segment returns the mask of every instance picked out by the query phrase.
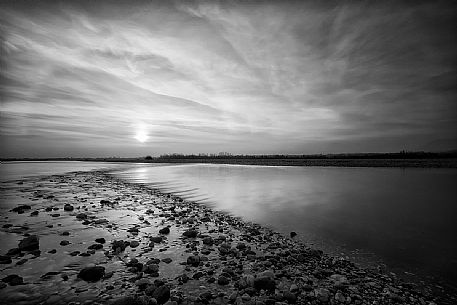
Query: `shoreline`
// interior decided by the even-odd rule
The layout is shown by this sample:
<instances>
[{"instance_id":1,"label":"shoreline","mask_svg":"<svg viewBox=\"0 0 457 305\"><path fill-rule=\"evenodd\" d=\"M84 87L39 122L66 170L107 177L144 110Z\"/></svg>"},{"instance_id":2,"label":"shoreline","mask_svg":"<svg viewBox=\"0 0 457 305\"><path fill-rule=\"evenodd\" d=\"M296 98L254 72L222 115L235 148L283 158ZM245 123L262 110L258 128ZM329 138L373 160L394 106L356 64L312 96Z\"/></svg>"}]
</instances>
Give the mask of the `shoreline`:
<instances>
[{"instance_id":1,"label":"shoreline","mask_svg":"<svg viewBox=\"0 0 457 305\"><path fill-rule=\"evenodd\" d=\"M413 158L409 159L395 158L158 158L150 160L142 158L52 158L48 159L2 159L1 162L63 162L70 161L93 162L130 163L142 163L183 164L218 164L241 165L281 166L311 166L334 167L344 167L403 168L446 168L453 169L457 168L457 158Z\"/></svg>"},{"instance_id":2,"label":"shoreline","mask_svg":"<svg viewBox=\"0 0 457 305\"><path fill-rule=\"evenodd\" d=\"M395 276L357 267L354 263L340 257L333 257L307 246L294 238L284 236L260 225L252 224L202 205L137 184L121 181L102 171L72 173L28 179L18 182L2 183L2 203L8 203L8 209L2 209L2 239L7 236L12 239L4 245L17 244L26 234L39 236L39 249L14 251L7 255L8 248L2 250L2 260L12 262L0 265L3 274L18 274L26 285L14 285L3 280L0 297L11 304L34 304L84 301L89 303L146 304L156 301L172 304L229 304L363 304L377 301L383 304L453 304L457 299L455 292L436 293L431 287L418 287ZM28 271L33 261L40 261L47 265L53 260L56 270ZM99 267L101 276L90 279L80 272L91 263ZM54 294L63 286L66 292L65 300ZM31 207L10 211L26 201ZM6 202L4 196L10 199L17 196L19 200ZM104 237L105 243L94 241ZM36 301L38 290L42 296ZM20 265L14 265L25 259Z\"/></svg>"}]
</instances>

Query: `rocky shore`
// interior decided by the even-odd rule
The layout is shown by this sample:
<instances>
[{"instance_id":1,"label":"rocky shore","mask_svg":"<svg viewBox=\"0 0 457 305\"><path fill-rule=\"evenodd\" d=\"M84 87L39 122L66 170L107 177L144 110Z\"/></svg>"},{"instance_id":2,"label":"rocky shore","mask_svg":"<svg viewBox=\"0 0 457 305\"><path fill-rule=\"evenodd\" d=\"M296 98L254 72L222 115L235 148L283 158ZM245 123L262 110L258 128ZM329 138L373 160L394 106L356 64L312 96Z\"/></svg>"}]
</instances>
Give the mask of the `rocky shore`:
<instances>
[{"instance_id":1,"label":"rocky shore","mask_svg":"<svg viewBox=\"0 0 457 305\"><path fill-rule=\"evenodd\" d=\"M457 304L456 294L405 282L394 275L361 268L342 257L333 257L305 245L294 237L294 233L284 236L265 228L208 208L159 191L117 180L103 172L80 172L2 183L0 193L0 240L1 244L0 263L0 299L2 304L249 304L429 304Z\"/></svg>"}]
</instances>

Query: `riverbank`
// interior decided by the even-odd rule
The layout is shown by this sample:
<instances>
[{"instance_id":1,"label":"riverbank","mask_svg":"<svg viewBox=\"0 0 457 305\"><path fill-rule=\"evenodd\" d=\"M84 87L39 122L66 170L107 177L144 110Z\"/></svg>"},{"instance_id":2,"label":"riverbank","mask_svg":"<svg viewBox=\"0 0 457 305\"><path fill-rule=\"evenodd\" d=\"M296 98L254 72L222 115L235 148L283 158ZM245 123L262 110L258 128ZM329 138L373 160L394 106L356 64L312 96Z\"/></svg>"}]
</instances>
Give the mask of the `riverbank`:
<instances>
[{"instance_id":1,"label":"riverbank","mask_svg":"<svg viewBox=\"0 0 457 305\"><path fill-rule=\"evenodd\" d=\"M407 168L457 168L457 157L456 153L442 154L418 155L411 157L393 154L343 155L301 156L233 156L229 157L219 156L210 157L190 156L173 156L153 157L121 158L114 157L112 158L56 158L36 159L32 158L20 159L11 158L7 159L1 159L2 162L39 161L74 161L97 162L130 163L159 163L182 164L222 164L245 165L278 166L312 166L335 167L384 167Z\"/></svg>"},{"instance_id":2,"label":"riverbank","mask_svg":"<svg viewBox=\"0 0 457 305\"><path fill-rule=\"evenodd\" d=\"M57 304L75 302L91 304L151 304L168 302L172 304L294 304L372 304L376 301L380 304L454 304L457 300L454 294L438 287L426 287L404 282L393 274L383 274L376 271L360 268L341 257L332 257L318 250L310 248L293 237L283 236L268 229L181 199L175 196L117 180L102 172L82 172L2 183L0 197L1 207L1 239L2 243L0 297L7 304Z\"/></svg>"}]
</instances>

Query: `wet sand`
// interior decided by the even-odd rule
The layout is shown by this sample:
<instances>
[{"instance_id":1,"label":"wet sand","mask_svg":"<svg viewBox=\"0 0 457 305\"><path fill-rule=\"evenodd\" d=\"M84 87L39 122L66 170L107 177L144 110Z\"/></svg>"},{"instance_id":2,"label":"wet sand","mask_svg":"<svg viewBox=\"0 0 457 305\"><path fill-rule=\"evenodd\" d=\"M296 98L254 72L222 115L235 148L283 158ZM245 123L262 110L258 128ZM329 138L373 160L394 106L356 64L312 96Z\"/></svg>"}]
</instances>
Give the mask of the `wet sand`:
<instances>
[{"instance_id":1,"label":"wet sand","mask_svg":"<svg viewBox=\"0 0 457 305\"><path fill-rule=\"evenodd\" d=\"M2 183L0 193L0 219L1 265L0 298L4 304L259 304L455 304L457 299L454 293L439 287L407 283L393 274L358 267L343 257L334 257L308 247L292 235L284 236L258 225L249 223L180 198L138 185L130 184L117 180L103 172L81 172L69 174L34 178Z\"/></svg>"}]
</instances>

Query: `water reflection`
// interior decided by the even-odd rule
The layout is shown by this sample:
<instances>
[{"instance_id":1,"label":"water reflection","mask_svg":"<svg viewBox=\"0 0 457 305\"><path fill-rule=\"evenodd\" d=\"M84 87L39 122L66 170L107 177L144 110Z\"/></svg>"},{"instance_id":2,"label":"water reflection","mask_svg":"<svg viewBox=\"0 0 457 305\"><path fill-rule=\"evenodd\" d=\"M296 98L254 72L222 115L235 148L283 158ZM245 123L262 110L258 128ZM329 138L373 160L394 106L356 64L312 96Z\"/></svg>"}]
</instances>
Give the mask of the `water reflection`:
<instances>
[{"instance_id":1,"label":"water reflection","mask_svg":"<svg viewBox=\"0 0 457 305\"><path fill-rule=\"evenodd\" d=\"M7 181L26 178L31 176L63 174L68 172L96 170L126 167L126 164L107 162L93 162L71 161L14 161L10 162L0 162L0 181Z\"/></svg>"},{"instance_id":2,"label":"water reflection","mask_svg":"<svg viewBox=\"0 0 457 305\"><path fill-rule=\"evenodd\" d=\"M145 166L141 169L118 172L119 177L142 183L153 183L165 191L176 193L185 198L211 205L216 209L229 212L244 219L267 225L285 233L296 231L304 238L328 250L342 248L348 252L356 250L375 254L392 266L411 271L443 276L453 283L457 282L457 241L454 234L457 230L457 224L454 220L457 210L456 170L440 169L354 168L304 167L277 167L199 164L195 165L174 165L154 167Z\"/></svg>"}]
</instances>

